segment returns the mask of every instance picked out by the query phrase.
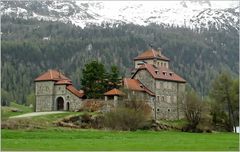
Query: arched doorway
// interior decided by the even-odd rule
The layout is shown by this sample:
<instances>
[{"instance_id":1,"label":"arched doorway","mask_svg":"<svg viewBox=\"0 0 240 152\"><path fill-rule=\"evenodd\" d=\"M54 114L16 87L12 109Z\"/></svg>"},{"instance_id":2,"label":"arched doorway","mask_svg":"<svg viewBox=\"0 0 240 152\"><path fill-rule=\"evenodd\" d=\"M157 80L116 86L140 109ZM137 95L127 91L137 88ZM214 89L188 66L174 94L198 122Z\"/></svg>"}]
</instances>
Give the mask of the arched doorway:
<instances>
[{"instance_id":1,"label":"arched doorway","mask_svg":"<svg viewBox=\"0 0 240 152\"><path fill-rule=\"evenodd\" d=\"M67 102L67 106L66 110L69 111L70 106L69 103L70 102Z\"/></svg>"},{"instance_id":2,"label":"arched doorway","mask_svg":"<svg viewBox=\"0 0 240 152\"><path fill-rule=\"evenodd\" d=\"M57 100L57 110L64 110L64 99L62 97L58 97Z\"/></svg>"}]
</instances>

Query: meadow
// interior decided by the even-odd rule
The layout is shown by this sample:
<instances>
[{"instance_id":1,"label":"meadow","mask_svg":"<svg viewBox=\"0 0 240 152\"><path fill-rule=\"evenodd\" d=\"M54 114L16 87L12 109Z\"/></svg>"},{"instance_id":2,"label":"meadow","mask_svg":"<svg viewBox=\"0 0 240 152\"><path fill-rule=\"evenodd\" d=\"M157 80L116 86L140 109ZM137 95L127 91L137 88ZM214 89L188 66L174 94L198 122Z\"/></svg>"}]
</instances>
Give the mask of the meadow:
<instances>
[{"instance_id":1,"label":"meadow","mask_svg":"<svg viewBox=\"0 0 240 152\"><path fill-rule=\"evenodd\" d=\"M47 150L68 151L75 151L73 150L81 151L90 150L88 151L97 150L114 150L123 151L128 150L132 151L139 150L137 151L144 150L150 151L161 150L181 150L188 151L186 150L197 151L239 151L239 138L238 134L230 133L190 133L170 131L162 131L158 132L150 131L138 131L132 132L124 131L90 130L77 129L55 128L51 128L49 129L25 130L12 130L2 129L2 150L32 150L30 151L40 150L49 151Z\"/></svg>"},{"instance_id":2,"label":"meadow","mask_svg":"<svg viewBox=\"0 0 240 152\"><path fill-rule=\"evenodd\" d=\"M86 151L84 150L93 151L104 151L108 150L129 151L141 150L150 151L170 150L173 151L177 150L186 151L239 151L239 134L221 132L205 133L189 133L177 131L148 131L144 130L132 131L115 131L105 130L83 129L74 129L70 128L56 127L53 122L71 115L80 115L83 113L75 112L70 112L55 114L24 118L8 119L11 116L27 113L33 111L29 108L24 106L20 106L16 104L12 104L11 107L2 107L2 123L7 120L16 125L19 126L27 124L27 127L18 127L15 129L1 129L1 150L12 151L18 150L23 151ZM175 121L171 122L160 122L163 123L171 123L171 125L183 125L184 122L180 121ZM16 108L21 109L21 112L11 112L11 108Z\"/></svg>"}]
</instances>

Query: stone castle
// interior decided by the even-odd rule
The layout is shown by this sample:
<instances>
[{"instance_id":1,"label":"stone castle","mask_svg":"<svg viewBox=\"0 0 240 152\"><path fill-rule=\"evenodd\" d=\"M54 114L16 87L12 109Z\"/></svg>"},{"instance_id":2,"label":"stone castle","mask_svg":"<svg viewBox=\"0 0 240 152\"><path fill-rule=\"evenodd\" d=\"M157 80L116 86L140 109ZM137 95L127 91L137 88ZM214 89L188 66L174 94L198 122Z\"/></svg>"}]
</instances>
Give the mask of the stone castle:
<instances>
[{"instance_id":1,"label":"stone castle","mask_svg":"<svg viewBox=\"0 0 240 152\"><path fill-rule=\"evenodd\" d=\"M58 71L54 70L50 70L35 79L35 89L36 107L35 111L37 112L42 111L53 111L62 110L73 111L81 108L81 105L82 101L85 97L83 91L78 91L72 84L71 80Z\"/></svg>"},{"instance_id":2,"label":"stone castle","mask_svg":"<svg viewBox=\"0 0 240 152\"><path fill-rule=\"evenodd\" d=\"M183 117L180 107L180 103L184 100L185 88L186 81L178 75L171 70L170 71L169 64L170 60L161 53L161 51L157 51L151 48L134 58L134 69L130 78L123 78L123 87L128 90L127 98L133 95L140 99L148 102L152 109L153 116L157 119L172 119L170 120L178 119ZM61 73L55 70L51 70L41 75L35 79L36 110L37 111L45 111L68 110L72 111L80 109L82 105L85 98L83 91L79 91L73 87L71 80L65 76ZM105 100L111 99L115 100L119 99L117 97L124 95L120 90L114 89L105 93Z\"/></svg>"},{"instance_id":3,"label":"stone castle","mask_svg":"<svg viewBox=\"0 0 240 152\"><path fill-rule=\"evenodd\" d=\"M134 60L135 70L134 68L131 78L124 78L124 86L130 90L131 90L132 94L137 94L136 96L144 99L150 102L148 103L152 108L153 114L156 119L179 119L183 117L182 111L180 107L181 102L184 100L185 88L186 81L178 75L171 70L170 71L169 64L170 60L162 54L160 50L158 51L151 48L138 56Z\"/></svg>"}]
</instances>

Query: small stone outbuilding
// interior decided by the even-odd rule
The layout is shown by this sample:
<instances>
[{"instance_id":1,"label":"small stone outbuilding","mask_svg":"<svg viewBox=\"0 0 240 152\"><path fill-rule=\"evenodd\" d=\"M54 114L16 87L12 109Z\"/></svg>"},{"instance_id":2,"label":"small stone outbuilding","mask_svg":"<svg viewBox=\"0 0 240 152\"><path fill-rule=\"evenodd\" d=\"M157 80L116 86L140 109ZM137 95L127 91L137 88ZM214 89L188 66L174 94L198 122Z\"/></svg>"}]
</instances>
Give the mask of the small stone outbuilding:
<instances>
[{"instance_id":1,"label":"small stone outbuilding","mask_svg":"<svg viewBox=\"0 0 240 152\"><path fill-rule=\"evenodd\" d=\"M48 71L42 74L38 77L35 80L35 91L36 107L35 111L37 112L44 111L63 111L61 110L70 111L74 111L79 109L82 105L83 100L85 97L84 93L82 91L78 91L72 84L72 81L60 72L56 70L48 70Z\"/></svg>"},{"instance_id":2,"label":"small stone outbuilding","mask_svg":"<svg viewBox=\"0 0 240 152\"><path fill-rule=\"evenodd\" d=\"M115 88L111 90L105 93L104 92L105 100L106 101L110 99L111 100L118 101L118 98L124 96L124 93L121 91Z\"/></svg>"}]
</instances>

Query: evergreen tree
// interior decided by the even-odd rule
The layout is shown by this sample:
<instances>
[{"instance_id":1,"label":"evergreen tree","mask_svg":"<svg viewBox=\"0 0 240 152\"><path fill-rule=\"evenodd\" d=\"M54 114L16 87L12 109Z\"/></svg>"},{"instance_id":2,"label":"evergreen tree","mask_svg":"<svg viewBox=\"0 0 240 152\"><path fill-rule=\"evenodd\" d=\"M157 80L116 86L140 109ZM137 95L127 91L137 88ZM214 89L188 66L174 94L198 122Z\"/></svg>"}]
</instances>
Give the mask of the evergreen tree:
<instances>
[{"instance_id":1,"label":"evergreen tree","mask_svg":"<svg viewBox=\"0 0 240 152\"><path fill-rule=\"evenodd\" d=\"M115 88L119 88L119 85L121 81L121 78L119 78L120 75L119 70L117 66L111 66L111 70L109 76L109 80L108 81L109 89L108 87L109 90Z\"/></svg>"},{"instance_id":2,"label":"evergreen tree","mask_svg":"<svg viewBox=\"0 0 240 152\"><path fill-rule=\"evenodd\" d=\"M102 97L105 90L104 87L105 89L105 69L103 64L98 62L99 61L93 61L85 65L85 67L82 72L83 74L81 81L82 87L82 88L85 92L86 96L89 98L100 98Z\"/></svg>"}]
</instances>

